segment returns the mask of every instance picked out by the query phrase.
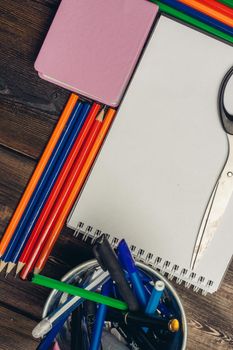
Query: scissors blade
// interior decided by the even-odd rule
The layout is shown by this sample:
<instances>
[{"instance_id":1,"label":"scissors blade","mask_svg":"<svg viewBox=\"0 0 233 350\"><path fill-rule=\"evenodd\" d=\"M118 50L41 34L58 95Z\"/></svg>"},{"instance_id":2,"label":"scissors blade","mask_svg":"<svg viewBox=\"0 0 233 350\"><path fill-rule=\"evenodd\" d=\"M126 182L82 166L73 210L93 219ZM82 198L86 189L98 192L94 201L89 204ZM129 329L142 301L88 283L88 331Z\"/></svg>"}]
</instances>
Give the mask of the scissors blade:
<instances>
[{"instance_id":1,"label":"scissors blade","mask_svg":"<svg viewBox=\"0 0 233 350\"><path fill-rule=\"evenodd\" d=\"M229 153L227 161L218 180L215 185L206 208L199 230L193 253L191 263L191 267L193 270L202 257L214 235L219 225L224 214L226 208L230 200L233 190L233 156L230 150L232 150L231 145L233 148L233 139L231 135L228 135L229 145Z\"/></svg>"}]
</instances>

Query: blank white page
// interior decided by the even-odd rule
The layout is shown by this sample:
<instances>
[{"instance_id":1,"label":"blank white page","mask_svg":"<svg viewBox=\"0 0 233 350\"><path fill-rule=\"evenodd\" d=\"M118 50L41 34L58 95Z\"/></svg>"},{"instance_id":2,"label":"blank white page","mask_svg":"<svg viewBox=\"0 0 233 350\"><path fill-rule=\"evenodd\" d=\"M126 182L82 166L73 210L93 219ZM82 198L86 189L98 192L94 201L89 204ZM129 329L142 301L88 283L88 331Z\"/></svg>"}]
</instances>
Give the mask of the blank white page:
<instances>
[{"instance_id":1,"label":"blank white page","mask_svg":"<svg viewBox=\"0 0 233 350\"><path fill-rule=\"evenodd\" d=\"M220 83L224 75L233 63L233 48L177 22L162 16L155 29L107 138L85 187L68 222L69 226L74 228L81 222L105 233L109 233L112 237L125 238L129 244L145 250L145 255L152 252L153 260L160 256L162 260L158 267L163 267L165 261L171 262L165 271L170 272L175 264L180 266L176 274L178 278L183 268L188 270L182 280L187 281L191 273L189 269L192 253L200 224L211 192L227 157L228 148L226 135L222 127L217 110L217 96ZM200 276L206 277L202 284L203 289L210 279L214 284L210 289L211 293L217 289L232 255L233 201L231 201L222 223L196 271L197 275L192 282L195 286Z\"/></svg>"}]
</instances>

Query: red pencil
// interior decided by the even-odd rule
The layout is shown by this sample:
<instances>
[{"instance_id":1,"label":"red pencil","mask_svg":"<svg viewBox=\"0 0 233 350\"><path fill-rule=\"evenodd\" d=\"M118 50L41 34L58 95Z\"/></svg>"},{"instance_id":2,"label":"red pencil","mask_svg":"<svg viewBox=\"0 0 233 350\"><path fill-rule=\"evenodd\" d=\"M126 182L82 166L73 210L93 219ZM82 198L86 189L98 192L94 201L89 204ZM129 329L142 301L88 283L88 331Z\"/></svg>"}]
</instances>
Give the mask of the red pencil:
<instances>
[{"instance_id":1,"label":"red pencil","mask_svg":"<svg viewBox=\"0 0 233 350\"><path fill-rule=\"evenodd\" d=\"M52 209L44 226L41 234L34 249L32 250L29 258L20 276L22 279L26 279L28 274L34 266L42 248L48 237L59 216L59 215L72 191L74 186L77 179L97 137L101 127L104 115L104 108L99 114L93 124L89 134L82 148L80 153L77 157L67 178Z\"/></svg>"},{"instance_id":2,"label":"red pencil","mask_svg":"<svg viewBox=\"0 0 233 350\"><path fill-rule=\"evenodd\" d=\"M202 3L204 3L217 11L230 17L233 18L233 9L215 0L202 0Z\"/></svg>"},{"instance_id":3,"label":"red pencil","mask_svg":"<svg viewBox=\"0 0 233 350\"><path fill-rule=\"evenodd\" d=\"M37 243L38 238L48 217L57 198L67 178L76 158L79 153L84 142L92 126L99 111L101 106L96 103L94 103L88 115L76 140L68 157L56 182L39 217L35 226L25 247L20 257L17 267L16 271L16 275L19 273L27 261L34 248Z\"/></svg>"}]
</instances>

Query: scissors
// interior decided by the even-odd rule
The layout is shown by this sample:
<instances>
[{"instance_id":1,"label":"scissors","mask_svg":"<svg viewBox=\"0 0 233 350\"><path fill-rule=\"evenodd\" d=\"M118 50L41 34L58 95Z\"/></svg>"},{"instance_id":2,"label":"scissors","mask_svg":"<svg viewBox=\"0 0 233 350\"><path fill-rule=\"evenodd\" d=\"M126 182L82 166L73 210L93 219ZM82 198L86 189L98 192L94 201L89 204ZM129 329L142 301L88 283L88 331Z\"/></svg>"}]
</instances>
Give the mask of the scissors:
<instances>
[{"instance_id":1,"label":"scissors","mask_svg":"<svg viewBox=\"0 0 233 350\"><path fill-rule=\"evenodd\" d=\"M228 141L228 154L227 159L222 171L219 176L210 197L201 223L196 241L191 261L191 267L193 270L204 254L220 223L233 191L233 115L230 114L225 107L224 102L224 96L226 87L233 73L233 67L231 67L224 77L220 85L218 97L218 108L223 128L226 133Z\"/></svg>"}]
</instances>

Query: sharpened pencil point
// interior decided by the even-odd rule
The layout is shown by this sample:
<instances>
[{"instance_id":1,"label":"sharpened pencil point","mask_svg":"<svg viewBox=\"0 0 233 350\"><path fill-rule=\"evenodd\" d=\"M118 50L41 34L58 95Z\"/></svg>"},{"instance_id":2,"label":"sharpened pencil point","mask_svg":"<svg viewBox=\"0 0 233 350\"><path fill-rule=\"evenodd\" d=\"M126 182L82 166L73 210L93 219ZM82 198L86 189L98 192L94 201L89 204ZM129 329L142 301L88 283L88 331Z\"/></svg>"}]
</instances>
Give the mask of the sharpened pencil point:
<instances>
[{"instance_id":1,"label":"sharpened pencil point","mask_svg":"<svg viewBox=\"0 0 233 350\"><path fill-rule=\"evenodd\" d=\"M5 278L6 278L8 274L12 271L16 264L11 262L9 262L6 270Z\"/></svg>"},{"instance_id":2,"label":"sharpened pencil point","mask_svg":"<svg viewBox=\"0 0 233 350\"><path fill-rule=\"evenodd\" d=\"M40 274L41 270L39 268L35 268L33 272L33 274Z\"/></svg>"},{"instance_id":3,"label":"sharpened pencil point","mask_svg":"<svg viewBox=\"0 0 233 350\"><path fill-rule=\"evenodd\" d=\"M17 276L23 268L25 265L26 264L22 262L18 262L16 269L15 276L16 278Z\"/></svg>"},{"instance_id":4,"label":"sharpened pencil point","mask_svg":"<svg viewBox=\"0 0 233 350\"><path fill-rule=\"evenodd\" d=\"M96 119L97 120L102 122L104 118L107 107L105 106L104 106L97 116Z\"/></svg>"},{"instance_id":5,"label":"sharpened pencil point","mask_svg":"<svg viewBox=\"0 0 233 350\"><path fill-rule=\"evenodd\" d=\"M0 264L0 271L1 273L7 264L7 262L3 261L1 261Z\"/></svg>"}]
</instances>

